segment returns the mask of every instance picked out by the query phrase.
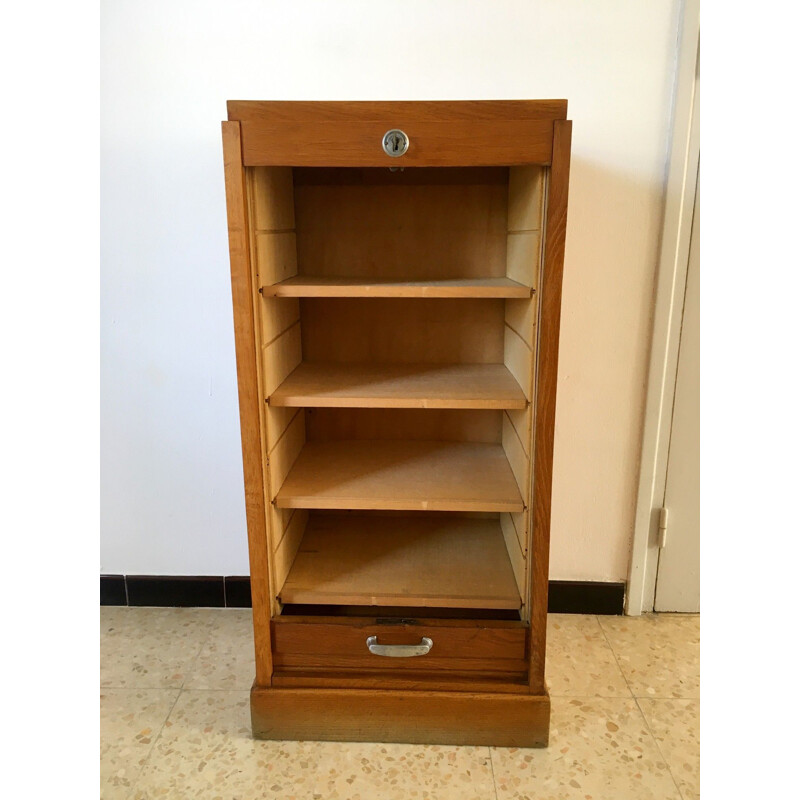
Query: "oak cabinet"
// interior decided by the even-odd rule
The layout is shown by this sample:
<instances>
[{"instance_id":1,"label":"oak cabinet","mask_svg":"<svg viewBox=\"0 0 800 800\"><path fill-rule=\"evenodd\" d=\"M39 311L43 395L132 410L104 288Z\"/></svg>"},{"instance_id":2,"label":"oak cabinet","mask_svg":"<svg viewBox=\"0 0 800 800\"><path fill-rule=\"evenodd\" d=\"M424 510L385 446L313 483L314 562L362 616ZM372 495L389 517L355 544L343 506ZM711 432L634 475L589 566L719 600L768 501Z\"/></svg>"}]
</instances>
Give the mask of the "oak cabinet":
<instances>
[{"instance_id":1,"label":"oak cabinet","mask_svg":"<svg viewBox=\"0 0 800 800\"><path fill-rule=\"evenodd\" d=\"M553 432L571 129L564 100L460 102L229 102L223 140L256 660L251 702L254 737L283 739L360 740L529 746L547 744L550 707L544 677Z\"/></svg>"}]
</instances>

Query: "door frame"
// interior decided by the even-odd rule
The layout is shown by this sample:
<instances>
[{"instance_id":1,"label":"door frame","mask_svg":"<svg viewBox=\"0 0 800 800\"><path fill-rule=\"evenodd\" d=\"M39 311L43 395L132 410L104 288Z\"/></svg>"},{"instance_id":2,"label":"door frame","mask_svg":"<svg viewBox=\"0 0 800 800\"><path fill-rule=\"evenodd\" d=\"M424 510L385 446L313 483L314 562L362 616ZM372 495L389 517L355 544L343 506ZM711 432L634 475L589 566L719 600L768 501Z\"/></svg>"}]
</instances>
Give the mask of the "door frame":
<instances>
[{"instance_id":1,"label":"door frame","mask_svg":"<svg viewBox=\"0 0 800 800\"><path fill-rule=\"evenodd\" d=\"M636 615L653 611L658 561L658 520L665 492L668 454L686 279L695 195L697 186L700 148L699 127L699 0L685 0L677 64L673 116L673 131L669 162L661 245L655 292L655 302L633 535L626 601L626 614Z\"/></svg>"}]
</instances>

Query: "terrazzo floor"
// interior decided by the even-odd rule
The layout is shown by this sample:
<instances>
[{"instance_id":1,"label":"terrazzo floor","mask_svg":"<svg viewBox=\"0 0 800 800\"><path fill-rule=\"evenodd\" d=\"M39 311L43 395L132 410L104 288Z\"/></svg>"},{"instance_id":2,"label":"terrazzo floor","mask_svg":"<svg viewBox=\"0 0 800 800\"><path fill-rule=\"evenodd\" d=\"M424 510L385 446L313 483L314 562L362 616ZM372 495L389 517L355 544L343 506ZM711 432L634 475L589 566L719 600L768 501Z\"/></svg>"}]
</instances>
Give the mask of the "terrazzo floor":
<instances>
[{"instance_id":1,"label":"terrazzo floor","mask_svg":"<svg viewBox=\"0 0 800 800\"><path fill-rule=\"evenodd\" d=\"M250 737L248 692L254 675L250 610L105 607L101 609L101 799L106 800L148 800L152 798L206 800L613 800L642 799L685 800L699 797L699 615L651 615L637 618L582 615L549 615L547 675L552 699L550 748L545 749L253 741Z\"/></svg>"}]
</instances>

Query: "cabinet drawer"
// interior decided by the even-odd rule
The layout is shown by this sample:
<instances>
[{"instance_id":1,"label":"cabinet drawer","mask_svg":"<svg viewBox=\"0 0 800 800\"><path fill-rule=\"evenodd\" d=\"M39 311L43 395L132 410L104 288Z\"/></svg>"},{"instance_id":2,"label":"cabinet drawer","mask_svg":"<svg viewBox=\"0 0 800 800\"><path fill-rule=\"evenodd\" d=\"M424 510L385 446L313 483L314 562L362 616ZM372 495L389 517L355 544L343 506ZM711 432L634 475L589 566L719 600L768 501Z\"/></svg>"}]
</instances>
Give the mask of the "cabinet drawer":
<instances>
[{"instance_id":1,"label":"cabinet drawer","mask_svg":"<svg viewBox=\"0 0 800 800\"><path fill-rule=\"evenodd\" d=\"M371 619L361 620L328 618L324 621L297 621L293 619L278 619L273 622L273 662L276 669L330 670L341 671L346 670L446 671L517 674L527 671L527 626L523 623L508 622L421 620L385 623ZM400 655L422 644L424 639L431 641L428 653L405 656ZM391 655L380 655L369 651L368 638L376 651L382 651L388 646L400 646L407 650L390 648Z\"/></svg>"}]
</instances>

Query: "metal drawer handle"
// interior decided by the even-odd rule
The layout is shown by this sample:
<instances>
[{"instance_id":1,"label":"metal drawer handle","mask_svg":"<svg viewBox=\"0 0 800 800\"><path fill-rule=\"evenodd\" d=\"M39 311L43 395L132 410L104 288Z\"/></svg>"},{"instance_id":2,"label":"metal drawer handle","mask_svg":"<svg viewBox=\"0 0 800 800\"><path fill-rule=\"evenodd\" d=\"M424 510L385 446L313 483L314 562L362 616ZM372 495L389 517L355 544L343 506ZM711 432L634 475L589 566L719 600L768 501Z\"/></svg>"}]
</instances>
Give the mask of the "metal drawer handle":
<instances>
[{"instance_id":1,"label":"metal drawer handle","mask_svg":"<svg viewBox=\"0 0 800 800\"><path fill-rule=\"evenodd\" d=\"M367 647L372 654L380 656L395 657L408 657L424 655L430 651L433 645L432 639L423 636L419 645L382 645L377 643L377 636L369 636L366 640Z\"/></svg>"}]
</instances>

